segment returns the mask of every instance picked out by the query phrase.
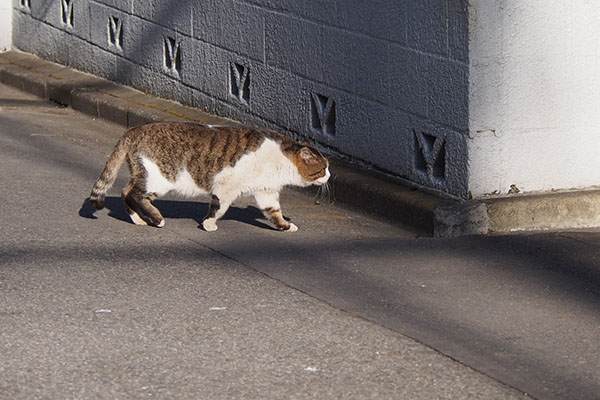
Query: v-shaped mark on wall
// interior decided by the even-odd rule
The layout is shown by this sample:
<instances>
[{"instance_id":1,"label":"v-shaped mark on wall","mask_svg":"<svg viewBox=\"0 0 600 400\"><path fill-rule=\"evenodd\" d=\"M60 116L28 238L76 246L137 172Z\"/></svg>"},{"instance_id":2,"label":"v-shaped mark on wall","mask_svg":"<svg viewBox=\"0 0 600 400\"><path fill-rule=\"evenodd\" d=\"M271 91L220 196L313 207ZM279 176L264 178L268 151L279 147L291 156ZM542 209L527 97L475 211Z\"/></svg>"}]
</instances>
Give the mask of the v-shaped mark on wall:
<instances>
[{"instance_id":1,"label":"v-shaped mark on wall","mask_svg":"<svg viewBox=\"0 0 600 400\"><path fill-rule=\"evenodd\" d=\"M177 42L174 38L168 37L164 37L164 60L166 69L170 72L177 74L181 71L181 57L180 42Z\"/></svg>"},{"instance_id":2,"label":"v-shaped mark on wall","mask_svg":"<svg viewBox=\"0 0 600 400\"><path fill-rule=\"evenodd\" d=\"M430 180L439 179L445 179L445 136L436 136L420 132L415 132L415 136L418 147L418 151L416 155L415 165L416 169L427 174Z\"/></svg>"},{"instance_id":3,"label":"v-shaped mark on wall","mask_svg":"<svg viewBox=\"0 0 600 400\"><path fill-rule=\"evenodd\" d=\"M61 19L62 23L70 27L73 27L73 6L74 0L61 0Z\"/></svg>"},{"instance_id":4,"label":"v-shaped mark on wall","mask_svg":"<svg viewBox=\"0 0 600 400\"><path fill-rule=\"evenodd\" d=\"M315 93L311 93L312 125L313 129L329 135L335 135L335 101L331 98Z\"/></svg>"},{"instance_id":5,"label":"v-shaped mark on wall","mask_svg":"<svg viewBox=\"0 0 600 400\"><path fill-rule=\"evenodd\" d=\"M122 46L123 40L123 20L116 17L109 17L109 43L119 48L123 47Z\"/></svg>"},{"instance_id":6,"label":"v-shaped mark on wall","mask_svg":"<svg viewBox=\"0 0 600 400\"><path fill-rule=\"evenodd\" d=\"M231 88L231 92L232 96L242 102L248 103L250 98L249 87L250 80L249 75L249 68L245 67L242 65L233 62L230 66Z\"/></svg>"}]
</instances>

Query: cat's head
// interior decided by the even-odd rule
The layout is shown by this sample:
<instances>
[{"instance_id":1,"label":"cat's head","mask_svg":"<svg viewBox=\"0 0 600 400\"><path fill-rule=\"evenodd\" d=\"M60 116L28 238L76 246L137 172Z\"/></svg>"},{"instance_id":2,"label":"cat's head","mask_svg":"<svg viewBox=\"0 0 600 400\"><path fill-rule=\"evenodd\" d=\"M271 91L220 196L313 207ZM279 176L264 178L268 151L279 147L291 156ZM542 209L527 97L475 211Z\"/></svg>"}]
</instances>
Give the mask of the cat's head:
<instances>
[{"instance_id":1,"label":"cat's head","mask_svg":"<svg viewBox=\"0 0 600 400\"><path fill-rule=\"evenodd\" d=\"M322 185L326 183L330 177L329 164L326 158L317 150L308 146L302 145L295 152L293 159L295 165L306 186L311 185Z\"/></svg>"}]
</instances>

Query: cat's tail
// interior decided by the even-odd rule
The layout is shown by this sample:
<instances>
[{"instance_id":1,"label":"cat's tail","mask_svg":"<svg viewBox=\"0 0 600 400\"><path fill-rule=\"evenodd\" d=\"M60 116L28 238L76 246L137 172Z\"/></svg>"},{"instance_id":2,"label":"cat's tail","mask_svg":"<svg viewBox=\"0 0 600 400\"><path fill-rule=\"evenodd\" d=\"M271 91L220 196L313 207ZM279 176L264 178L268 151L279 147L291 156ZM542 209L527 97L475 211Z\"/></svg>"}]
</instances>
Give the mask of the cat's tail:
<instances>
[{"instance_id":1,"label":"cat's tail","mask_svg":"<svg viewBox=\"0 0 600 400\"><path fill-rule=\"evenodd\" d=\"M90 202L98 210L103 209L105 205L105 197L107 192L112 186L116 180L119 169L123 162L129 150L129 144L128 135L124 135L115 146L114 150L108 159L102 172L93 186L90 196Z\"/></svg>"}]
</instances>

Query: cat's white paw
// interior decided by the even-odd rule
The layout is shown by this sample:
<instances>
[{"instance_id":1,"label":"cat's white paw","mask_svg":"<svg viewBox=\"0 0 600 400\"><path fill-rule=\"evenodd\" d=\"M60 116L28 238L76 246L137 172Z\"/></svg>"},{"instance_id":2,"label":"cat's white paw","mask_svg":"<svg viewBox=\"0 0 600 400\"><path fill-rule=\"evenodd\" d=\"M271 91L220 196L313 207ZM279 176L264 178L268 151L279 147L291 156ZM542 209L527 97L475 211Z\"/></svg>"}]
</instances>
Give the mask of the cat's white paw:
<instances>
[{"instance_id":1,"label":"cat's white paw","mask_svg":"<svg viewBox=\"0 0 600 400\"><path fill-rule=\"evenodd\" d=\"M146 221L143 220L137 213L133 212L132 214L129 214L130 218L134 224L138 225L143 226L147 225Z\"/></svg>"},{"instance_id":2,"label":"cat's white paw","mask_svg":"<svg viewBox=\"0 0 600 400\"><path fill-rule=\"evenodd\" d=\"M216 231L217 229L216 221L207 219L202 222L202 225L205 230L210 232L211 231Z\"/></svg>"},{"instance_id":3,"label":"cat's white paw","mask_svg":"<svg viewBox=\"0 0 600 400\"><path fill-rule=\"evenodd\" d=\"M298 230L298 228L295 224L291 223L290 224L290 225L288 229L284 231L287 232L294 232Z\"/></svg>"},{"instance_id":4,"label":"cat's white paw","mask_svg":"<svg viewBox=\"0 0 600 400\"><path fill-rule=\"evenodd\" d=\"M161 228L165 226L165 221L163 218L157 226L157 227Z\"/></svg>"}]
</instances>

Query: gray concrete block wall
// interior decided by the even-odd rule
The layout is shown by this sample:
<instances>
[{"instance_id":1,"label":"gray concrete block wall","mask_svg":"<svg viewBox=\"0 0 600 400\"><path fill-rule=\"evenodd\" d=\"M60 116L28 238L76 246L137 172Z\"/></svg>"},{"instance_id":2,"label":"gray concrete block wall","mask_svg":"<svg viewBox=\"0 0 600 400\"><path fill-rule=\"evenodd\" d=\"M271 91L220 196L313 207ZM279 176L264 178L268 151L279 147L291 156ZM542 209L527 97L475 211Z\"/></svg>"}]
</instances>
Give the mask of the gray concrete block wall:
<instances>
[{"instance_id":1,"label":"gray concrete block wall","mask_svg":"<svg viewBox=\"0 0 600 400\"><path fill-rule=\"evenodd\" d=\"M459 197L467 196L467 160L465 136L468 128L468 29L467 0L379 0L367 2L355 0L129 0L36 0L29 9L14 0L14 45L19 49L162 96L245 122L282 130L296 138L308 137L331 151L380 170Z\"/></svg>"}]
</instances>

